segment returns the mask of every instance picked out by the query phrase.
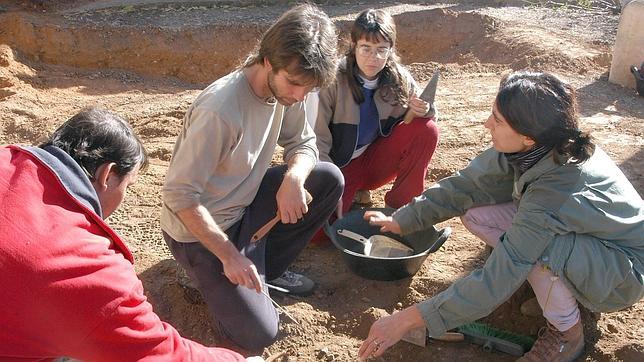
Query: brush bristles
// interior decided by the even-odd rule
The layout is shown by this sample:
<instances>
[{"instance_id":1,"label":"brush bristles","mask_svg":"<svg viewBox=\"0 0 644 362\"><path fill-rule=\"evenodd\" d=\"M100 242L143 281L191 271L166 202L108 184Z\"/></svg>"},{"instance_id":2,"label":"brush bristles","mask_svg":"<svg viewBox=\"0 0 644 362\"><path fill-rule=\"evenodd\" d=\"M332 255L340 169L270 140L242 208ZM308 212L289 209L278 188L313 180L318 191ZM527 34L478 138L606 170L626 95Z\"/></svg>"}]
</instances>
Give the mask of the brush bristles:
<instances>
[{"instance_id":1,"label":"brush bristles","mask_svg":"<svg viewBox=\"0 0 644 362\"><path fill-rule=\"evenodd\" d=\"M483 323L474 322L474 323L467 324L459 327L458 331L464 334L475 334L483 337L488 336L497 338L520 345L526 351L530 350L535 341L532 337L526 336L495 328Z\"/></svg>"}]
</instances>

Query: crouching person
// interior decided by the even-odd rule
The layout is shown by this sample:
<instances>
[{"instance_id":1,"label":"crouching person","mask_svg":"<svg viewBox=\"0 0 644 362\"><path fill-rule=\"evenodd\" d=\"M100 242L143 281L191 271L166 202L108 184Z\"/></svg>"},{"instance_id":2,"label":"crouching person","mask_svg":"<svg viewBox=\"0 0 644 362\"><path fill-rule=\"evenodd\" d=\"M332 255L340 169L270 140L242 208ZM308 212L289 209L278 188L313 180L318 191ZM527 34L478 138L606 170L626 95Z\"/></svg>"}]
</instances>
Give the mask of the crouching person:
<instances>
[{"instance_id":1,"label":"crouching person","mask_svg":"<svg viewBox=\"0 0 644 362\"><path fill-rule=\"evenodd\" d=\"M243 356L225 349L205 347L183 337L171 326L160 320L146 300L142 285L135 272L132 255L124 242L104 221L123 201L128 187L136 181L137 175L148 164L144 148L128 123L116 114L100 109L86 109L68 120L41 147L23 147L12 145L0 148L0 267L0 298L3 306L0 311L0 361L53 359L62 356L88 361L188 361L192 360L243 361Z\"/></svg>"},{"instance_id":2,"label":"crouching person","mask_svg":"<svg viewBox=\"0 0 644 362\"><path fill-rule=\"evenodd\" d=\"M278 333L278 314L268 297L267 282L281 291L301 295L311 294L315 283L306 276L287 270L336 207L344 185L341 171L331 163L319 162L314 133L307 120L305 100L309 91L332 83L336 69L336 38L334 26L327 15L312 5L302 5L287 11L265 33L256 52L252 53L243 66L213 83L200 94L186 113L182 131L177 140L164 185L161 228L171 251L202 295L219 331L232 342L247 350L259 350L273 343ZM252 235L278 214L281 222L263 237L251 241ZM278 143L284 148L284 164L272 166L271 162ZM307 206L307 191L313 198Z\"/></svg>"},{"instance_id":3,"label":"crouching person","mask_svg":"<svg viewBox=\"0 0 644 362\"><path fill-rule=\"evenodd\" d=\"M389 217L377 213L366 214L373 224L381 225L383 230L404 234L426 229L437 223L455 216L461 216L464 226L494 249L484 266L452 284L448 289L425 301L375 322L360 350L360 357L379 356L410 329L424 325L432 336L440 336L448 330L486 316L512 295L527 280L534 291L548 324L530 351L520 361L571 361L583 354L584 338L578 302L593 311L608 312L628 307L639 301L644 294L644 203L638 193L606 153L593 144L590 135L578 129L577 103L574 89L551 74L519 72L509 75L502 82L490 115L485 124L491 135L493 146L472 160L468 167L441 181Z\"/></svg>"}]
</instances>

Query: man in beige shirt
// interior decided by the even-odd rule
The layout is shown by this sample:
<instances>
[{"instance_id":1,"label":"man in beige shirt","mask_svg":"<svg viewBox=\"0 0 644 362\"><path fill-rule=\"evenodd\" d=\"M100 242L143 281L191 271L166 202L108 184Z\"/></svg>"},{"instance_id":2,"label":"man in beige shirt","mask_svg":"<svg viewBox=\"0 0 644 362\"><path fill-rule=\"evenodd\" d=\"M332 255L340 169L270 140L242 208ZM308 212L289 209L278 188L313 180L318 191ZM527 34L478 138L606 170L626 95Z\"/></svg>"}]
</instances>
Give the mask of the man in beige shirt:
<instances>
[{"instance_id":1,"label":"man in beige shirt","mask_svg":"<svg viewBox=\"0 0 644 362\"><path fill-rule=\"evenodd\" d=\"M313 283L309 278L286 270L334 210L343 190L343 179L340 171L331 163L319 162L314 134L307 120L305 100L310 90L333 83L337 62L335 29L327 15L312 5L302 5L287 11L265 33L255 54L251 54L241 68L215 81L200 94L185 115L183 129L177 140L163 190L161 228L172 253L199 289L219 329L234 342L245 349L256 350L274 343L278 330L278 313L264 293L268 292L266 282L293 293L306 294L312 291ZM263 238L256 242L250 240L253 233L277 214L281 221ZM284 148L284 165L269 167L277 144ZM306 204L306 191L312 195L312 203Z\"/></svg>"}]
</instances>

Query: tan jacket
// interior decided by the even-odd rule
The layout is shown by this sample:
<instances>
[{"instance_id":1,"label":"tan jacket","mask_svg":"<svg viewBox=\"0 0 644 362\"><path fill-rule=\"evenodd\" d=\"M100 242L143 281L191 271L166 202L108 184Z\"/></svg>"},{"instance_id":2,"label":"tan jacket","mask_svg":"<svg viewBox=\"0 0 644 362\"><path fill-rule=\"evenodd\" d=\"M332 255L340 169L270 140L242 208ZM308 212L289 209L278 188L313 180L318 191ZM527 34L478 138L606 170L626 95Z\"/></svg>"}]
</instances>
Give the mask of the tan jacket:
<instances>
[{"instance_id":1,"label":"tan jacket","mask_svg":"<svg viewBox=\"0 0 644 362\"><path fill-rule=\"evenodd\" d=\"M357 143L360 114L359 104L355 102L348 84L346 76L346 58L340 64L335 84L319 91L319 104L315 130L321 161L334 162L337 166L342 167L349 163ZM379 136L384 137L389 136L394 126L401 122L407 109L407 105L394 105L384 100L381 89L376 89L374 99L380 120ZM410 86L409 93L419 95L420 91L417 84L411 75L404 67L400 67L401 74L406 77Z\"/></svg>"}]
</instances>

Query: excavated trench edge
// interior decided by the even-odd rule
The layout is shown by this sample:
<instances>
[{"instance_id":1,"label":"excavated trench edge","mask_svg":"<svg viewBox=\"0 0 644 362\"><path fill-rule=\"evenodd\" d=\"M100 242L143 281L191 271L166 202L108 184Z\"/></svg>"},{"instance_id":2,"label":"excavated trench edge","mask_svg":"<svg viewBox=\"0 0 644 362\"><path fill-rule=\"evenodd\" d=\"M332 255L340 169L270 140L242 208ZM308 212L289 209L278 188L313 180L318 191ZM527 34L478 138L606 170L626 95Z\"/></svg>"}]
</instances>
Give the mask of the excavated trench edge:
<instances>
[{"instance_id":1,"label":"excavated trench edge","mask_svg":"<svg viewBox=\"0 0 644 362\"><path fill-rule=\"evenodd\" d=\"M227 73L238 65L253 48L267 25L246 22L227 25L210 25L202 27L162 27L149 25L139 26L112 25L108 22L98 23L71 23L25 12L0 13L0 43L5 43L29 59L54 64L93 69L121 69L152 76L175 77L187 82L205 83ZM460 63L473 62L506 65L513 68L528 66L525 55L532 51L530 44L510 44L497 33L498 22L484 15L467 12L458 12L442 9L429 9L394 15L398 31L398 52L404 63ZM349 20L335 20L340 36L340 49L344 48L350 24ZM523 59L515 59L518 53L523 55Z\"/></svg>"}]
</instances>

